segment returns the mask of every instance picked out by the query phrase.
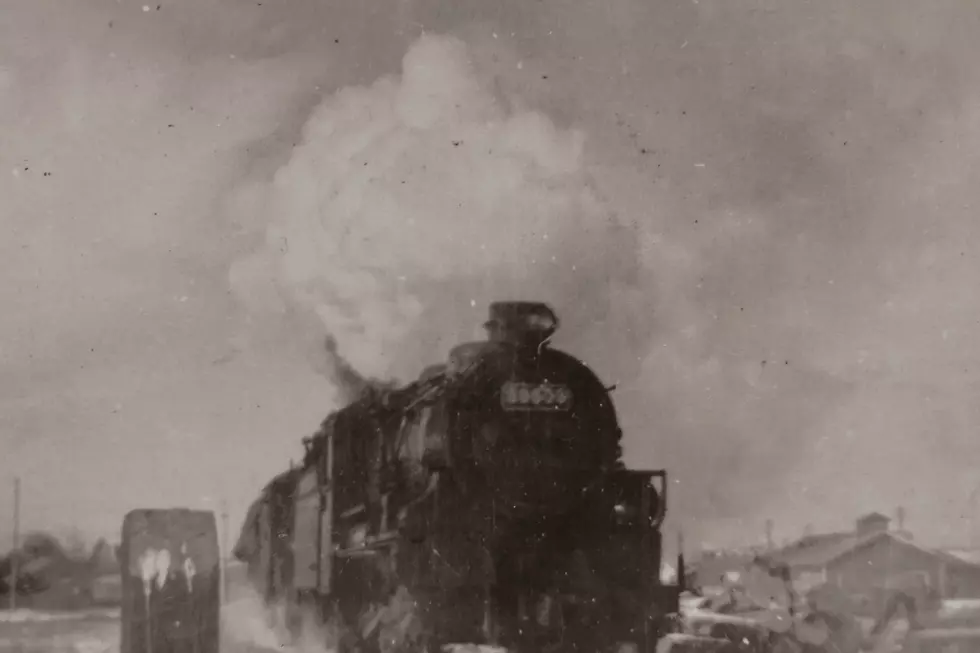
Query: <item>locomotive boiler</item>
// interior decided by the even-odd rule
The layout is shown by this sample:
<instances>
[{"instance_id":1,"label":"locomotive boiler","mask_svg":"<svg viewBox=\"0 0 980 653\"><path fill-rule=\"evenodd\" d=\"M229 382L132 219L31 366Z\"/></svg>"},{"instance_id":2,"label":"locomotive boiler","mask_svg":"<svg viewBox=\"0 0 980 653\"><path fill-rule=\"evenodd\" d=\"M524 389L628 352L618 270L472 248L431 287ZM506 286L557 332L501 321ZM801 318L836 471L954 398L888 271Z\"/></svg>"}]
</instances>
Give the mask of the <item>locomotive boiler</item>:
<instances>
[{"instance_id":1,"label":"locomotive boiler","mask_svg":"<svg viewBox=\"0 0 980 653\"><path fill-rule=\"evenodd\" d=\"M666 507L666 471L626 470L621 459L621 431L609 391L585 363L548 345L559 319L547 305L534 302L491 303L486 340L455 346L446 364L429 367L414 382L399 388L368 388L358 400L328 416L314 435L304 439L304 461L276 477L265 487L247 515L234 555L248 564L250 580L269 604L285 604L288 616L311 610L341 630L341 650L441 652L459 644L493 645L515 651L652 651L669 614L677 611L679 588L660 583L662 524Z\"/></svg>"}]
</instances>

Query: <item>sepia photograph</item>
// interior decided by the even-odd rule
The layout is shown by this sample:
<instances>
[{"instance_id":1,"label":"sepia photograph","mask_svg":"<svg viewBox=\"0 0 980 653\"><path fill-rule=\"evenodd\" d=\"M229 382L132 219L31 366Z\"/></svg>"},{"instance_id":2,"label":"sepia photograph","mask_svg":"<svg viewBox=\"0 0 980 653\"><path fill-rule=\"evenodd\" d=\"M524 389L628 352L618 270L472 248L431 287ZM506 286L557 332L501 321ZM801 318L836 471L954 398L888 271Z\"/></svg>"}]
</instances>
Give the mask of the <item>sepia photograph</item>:
<instances>
[{"instance_id":1,"label":"sepia photograph","mask_svg":"<svg viewBox=\"0 0 980 653\"><path fill-rule=\"evenodd\" d=\"M1 0L0 25L0 653L980 653L980 291L980 0Z\"/></svg>"}]
</instances>

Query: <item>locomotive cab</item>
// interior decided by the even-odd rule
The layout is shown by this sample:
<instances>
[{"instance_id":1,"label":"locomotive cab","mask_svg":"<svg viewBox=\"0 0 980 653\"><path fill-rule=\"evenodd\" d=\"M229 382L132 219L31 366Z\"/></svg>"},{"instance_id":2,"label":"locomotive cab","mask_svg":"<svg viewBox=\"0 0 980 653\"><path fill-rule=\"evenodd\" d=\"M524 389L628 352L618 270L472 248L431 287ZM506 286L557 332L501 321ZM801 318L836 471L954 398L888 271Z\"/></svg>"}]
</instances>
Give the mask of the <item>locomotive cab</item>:
<instances>
[{"instance_id":1,"label":"locomotive cab","mask_svg":"<svg viewBox=\"0 0 980 653\"><path fill-rule=\"evenodd\" d=\"M614 617L605 640L616 643L617 649L644 652L653 650L662 630L665 616L676 611L679 598L678 588L663 586L660 581L660 564L662 557L662 538L660 529L665 515L667 483L666 471L660 470L635 470L619 469L611 472L603 487L608 507L608 539L602 555L603 575L621 589L610 598Z\"/></svg>"},{"instance_id":2,"label":"locomotive cab","mask_svg":"<svg viewBox=\"0 0 980 653\"><path fill-rule=\"evenodd\" d=\"M616 532L632 532L641 533L650 529L657 530L664 519L665 507L661 497L665 491L666 472L661 470L655 471L618 470L613 473L609 488L614 497L614 503L612 509L612 529Z\"/></svg>"}]
</instances>

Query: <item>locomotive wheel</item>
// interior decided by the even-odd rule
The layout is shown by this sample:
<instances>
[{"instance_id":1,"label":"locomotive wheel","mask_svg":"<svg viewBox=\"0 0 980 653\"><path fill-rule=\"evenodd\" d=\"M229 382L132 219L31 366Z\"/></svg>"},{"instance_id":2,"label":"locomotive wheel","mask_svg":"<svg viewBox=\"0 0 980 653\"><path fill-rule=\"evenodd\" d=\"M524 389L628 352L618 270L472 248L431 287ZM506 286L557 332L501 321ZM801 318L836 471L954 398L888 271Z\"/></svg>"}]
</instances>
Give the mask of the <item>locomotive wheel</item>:
<instances>
[{"instance_id":1,"label":"locomotive wheel","mask_svg":"<svg viewBox=\"0 0 980 653\"><path fill-rule=\"evenodd\" d=\"M420 616L415 612L414 603L405 587L401 586L389 599L386 604L376 604L366 607L358 616L357 623L353 623L337 611L333 621L338 653L431 653L428 639L422 635Z\"/></svg>"},{"instance_id":2,"label":"locomotive wheel","mask_svg":"<svg viewBox=\"0 0 980 653\"><path fill-rule=\"evenodd\" d=\"M390 596L386 604L380 607L377 614L377 624L373 636L377 644L379 653L423 653L429 650L429 640L423 626L424 620L419 601L405 585L399 585Z\"/></svg>"},{"instance_id":3,"label":"locomotive wheel","mask_svg":"<svg viewBox=\"0 0 980 653\"><path fill-rule=\"evenodd\" d=\"M363 645L356 629L356 624L353 624L344 619L343 615L339 611L334 614L329 622L329 628L334 640L334 647L338 653L361 653L364 649Z\"/></svg>"},{"instance_id":4,"label":"locomotive wheel","mask_svg":"<svg viewBox=\"0 0 980 653\"><path fill-rule=\"evenodd\" d=\"M218 653L220 613L220 557L215 519L213 512L182 509L140 509L128 512L123 521L120 555L122 582L120 653Z\"/></svg>"},{"instance_id":5,"label":"locomotive wheel","mask_svg":"<svg viewBox=\"0 0 980 653\"><path fill-rule=\"evenodd\" d=\"M792 637L787 635L779 634L774 640L769 650L772 653L802 653L803 646Z\"/></svg>"}]
</instances>

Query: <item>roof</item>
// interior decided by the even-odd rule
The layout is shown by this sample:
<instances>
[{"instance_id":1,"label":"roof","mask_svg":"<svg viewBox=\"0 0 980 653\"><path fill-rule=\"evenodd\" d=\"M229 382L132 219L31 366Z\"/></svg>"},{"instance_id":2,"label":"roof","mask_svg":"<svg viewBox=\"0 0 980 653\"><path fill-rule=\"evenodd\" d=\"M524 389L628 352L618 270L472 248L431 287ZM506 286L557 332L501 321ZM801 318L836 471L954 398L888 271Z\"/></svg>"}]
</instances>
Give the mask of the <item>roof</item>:
<instances>
[{"instance_id":1,"label":"roof","mask_svg":"<svg viewBox=\"0 0 980 653\"><path fill-rule=\"evenodd\" d=\"M976 558L972 560L951 552L925 547L918 544L905 534L894 531L879 531L860 537L853 533L838 533L804 538L797 543L777 552L770 557L791 567L824 567L863 547L868 546L882 539L888 539L929 556L933 556L955 565L970 565L980 567L980 552L976 553Z\"/></svg>"},{"instance_id":2,"label":"roof","mask_svg":"<svg viewBox=\"0 0 980 653\"><path fill-rule=\"evenodd\" d=\"M858 518L857 522L862 523L875 521L884 522L889 522L892 520L887 516L878 512L873 512L862 516Z\"/></svg>"},{"instance_id":3,"label":"roof","mask_svg":"<svg viewBox=\"0 0 980 653\"><path fill-rule=\"evenodd\" d=\"M839 532L833 533L812 535L806 536L787 546L777 550L765 556L771 560L788 565L792 568L807 567L824 567L827 562L852 549L860 539L854 532Z\"/></svg>"},{"instance_id":4,"label":"roof","mask_svg":"<svg viewBox=\"0 0 980 653\"><path fill-rule=\"evenodd\" d=\"M945 549L941 551L947 556L950 556L959 562L965 563L971 565L976 565L980 566L980 549L972 548L956 548L952 549Z\"/></svg>"},{"instance_id":5,"label":"roof","mask_svg":"<svg viewBox=\"0 0 980 653\"><path fill-rule=\"evenodd\" d=\"M894 531L879 531L867 535L854 541L851 546L844 549L838 552L831 558L827 560L825 564L829 564L838 560L859 549L864 548L884 539L890 540L904 546L915 550L929 556L945 558L947 556L940 551L921 546L917 544L910 539Z\"/></svg>"},{"instance_id":6,"label":"roof","mask_svg":"<svg viewBox=\"0 0 980 653\"><path fill-rule=\"evenodd\" d=\"M108 543L104 538L101 538L93 548L89 563L94 574L104 574L119 573L120 567L115 548Z\"/></svg>"}]
</instances>

